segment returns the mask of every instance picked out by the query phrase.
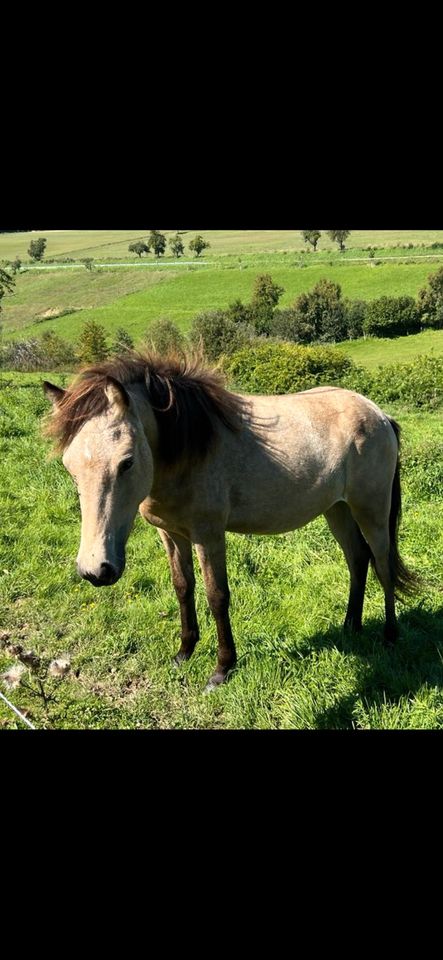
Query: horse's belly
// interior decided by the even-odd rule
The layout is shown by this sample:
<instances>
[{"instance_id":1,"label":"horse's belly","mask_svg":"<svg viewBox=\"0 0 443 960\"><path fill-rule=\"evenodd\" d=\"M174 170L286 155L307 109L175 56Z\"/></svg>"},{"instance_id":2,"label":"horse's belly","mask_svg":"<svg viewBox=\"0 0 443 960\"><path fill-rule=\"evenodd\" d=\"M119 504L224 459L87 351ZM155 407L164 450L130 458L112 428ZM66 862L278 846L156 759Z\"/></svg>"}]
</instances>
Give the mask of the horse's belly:
<instances>
[{"instance_id":1,"label":"horse's belly","mask_svg":"<svg viewBox=\"0 0 443 960\"><path fill-rule=\"evenodd\" d=\"M290 531L304 526L329 509L340 497L340 493L332 484L330 488L324 487L308 491L304 491L303 495L297 495L297 490L292 489L280 497L275 496L262 502L257 498L252 498L249 502L242 499L241 503L232 504L226 526L227 531L240 533L263 534L276 534Z\"/></svg>"}]
</instances>

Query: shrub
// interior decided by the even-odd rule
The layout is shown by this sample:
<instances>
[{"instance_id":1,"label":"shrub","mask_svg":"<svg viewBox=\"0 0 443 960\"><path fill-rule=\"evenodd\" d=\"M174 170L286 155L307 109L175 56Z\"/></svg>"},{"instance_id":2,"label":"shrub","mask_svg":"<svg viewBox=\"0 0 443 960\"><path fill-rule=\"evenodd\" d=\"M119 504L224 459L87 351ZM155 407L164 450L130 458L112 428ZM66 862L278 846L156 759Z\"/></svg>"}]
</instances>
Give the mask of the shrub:
<instances>
[{"instance_id":1,"label":"shrub","mask_svg":"<svg viewBox=\"0 0 443 960\"><path fill-rule=\"evenodd\" d=\"M367 306L367 301L346 299L344 302L344 306L346 315L346 320L347 336L351 339L356 339L363 336L364 330L364 324L366 316Z\"/></svg>"},{"instance_id":2,"label":"shrub","mask_svg":"<svg viewBox=\"0 0 443 960\"><path fill-rule=\"evenodd\" d=\"M73 345L62 338L53 331L46 331L41 338L30 338L26 340L16 340L5 343L0 354L0 366L6 369L28 372L42 370L66 369L71 370L75 368L76 362L76 357Z\"/></svg>"},{"instance_id":3,"label":"shrub","mask_svg":"<svg viewBox=\"0 0 443 960\"><path fill-rule=\"evenodd\" d=\"M419 313L415 301L410 297L382 297L367 303L364 331L367 335L390 338L418 332L421 326Z\"/></svg>"},{"instance_id":4,"label":"shrub","mask_svg":"<svg viewBox=\"0 0 443 960\"><path fill-rule=\"evenodd\" d=\"M314 387L321 384L332 384L336 385L359 370L351 360L328 347L309 347L269 340L257 342L225 359L223 366L232 383L239 389L252 393L279 394L296 392Z\"/></svg>"},{"instance_id":5,"label":"shrub","mask_svg":"<svg viewBox=\"0 0 443 960\"><path fill-rule=\"evenodd\" d=\"M307 344L312 342L314 338L314 327L306 320L304 315L293 307L289 308L276 310L273 315L269 328L270 335L275 338L287 341L298 343Z\"/></svg>"},{"instance_id":6,"label":"shrub","mask_svg":"<svg viewBox=\"0 0 443 960\"><path fill-rule=\"evenodd\" d=\"M252 316L255 329L258 334L269 334L274 311L280 298L284 292L284 288L281 287L274 282L269 274L261 274L256 276L253 288L253 294L251 304Z\"/></svg>"},{"instance_id":7,"label":"shrub","mask_svg":"<svg viewBox=\"0 0 443 960\"><path fill-rule=\"evenodd\" d=\"M186 338L176 325L171 320L165 319L161 319L152 323L145 334L144 338L150 348L161 354L166 354L170 352L179 352L184 350L186 343Z\"/></svg>"},{"instance_id":8,"label":"shrub","mask_svg":"<svg viewBox=\"0 0 443 960\"><path fill-rule=\"evenodd\" d=\"M377 371L366 374L365 391L374 401L381 404L401 403L416 408L433 409L442 405L443 401L443 359L430 356L421 356L408 363L380 366ZM352 389L357 389L353 384L350 379L347 383Z\"/></svg>"},{"instance_id":9,"label":"shrub","mask_svg":"<svg viewBox=\"0 0 443 960\"><path fill-rule=\"evenodd\" d=\"M80 363L85 364L100 362L105 359L109 353L109 349L106 340L106 332L104 327L92 320L90 320L85 323L77 345L77 356Z\"/></svg>"},{"instance_id":10,"label":"shrub","mask_svg":"<svg viewBox=\"0 0 443 960\"><path fill-rule=\"evenodd\" d=\"M418 299L418 310L423 326L439 329L443 329L443 266L440 269L428 277L428 287L424 288L419 292Z\"/></svg>"},{"instance_id":11,"label":"shrub","mask_svg":"<svg viewBox=\"0 0 443 960\"><path fill-rule=\"evenodd\" d=\"M322 279L315 286L311 292L303 293L295 300L294 307L297 312L303 316L303 320L313 331L312 339L325 342L332 342L346 339L347 332L345 307L341 297L341 290L340 285L326 279Z\"/></svg>"},{"instance_id":12,"label":"shrub","mask_svg":"<svg viewBox=\"0 0 443 960\"><path fill-rule=\"evenodd\" d=\"M215 310L205 312L197 316L193 321L189 338L192 345L198 348L202 348L207 359L212 362L217 360L223 354L230 354L240 349L248 343L254 335L255 331L249 324L238 322L229 315L227 311Z\"/></svg>"},{"instance_id":13,"label":"shrub","mask_svg":"<svg viewBox=\"0 0 443 960\"><path fill-rule=\"evenodd\" d=\"M3 369L14 370L25 372L35 371L40 369L44 369L45 363L42 353L40 340L36 338L30 338L26 340L21 340L9 341L2 346L0 356L0 364Z\"/></svg>"},{"instance_id":14,"label":"shrub","mask_svg":"<svg viewBox=\"0 0 443 960\"><path fill-rule=\"evenodd\" d=\"M120 355L126 353L134 348L134 342L129 333L123 328L118 328L116 332L114 340L111 347L111 352L115 355Z\"/></svg>"},{"instance_id":15,"label":"shrub","mask_svg":"<svg viewBox=\"0 0 443 960\"><path fill-rule=\"evenodd\" d=\"M62 367L68 369L74 369L76 362L76 356L74 346L56 333L50 330L43 333L40 342L40 350L47 369L58 369Z\"/></svg>"},{"instance_id":16,"label":"shrub","mask_svg":"<svg viewBox=\"0 0 443 960\"><path fill-rule=\"evenodd\" d=\"M47 242L46 238L38 238L31 241L27 252L31 258L36 261L39 261L43 259L44 253L46 246Z\"/></svg>"}]
</instances>

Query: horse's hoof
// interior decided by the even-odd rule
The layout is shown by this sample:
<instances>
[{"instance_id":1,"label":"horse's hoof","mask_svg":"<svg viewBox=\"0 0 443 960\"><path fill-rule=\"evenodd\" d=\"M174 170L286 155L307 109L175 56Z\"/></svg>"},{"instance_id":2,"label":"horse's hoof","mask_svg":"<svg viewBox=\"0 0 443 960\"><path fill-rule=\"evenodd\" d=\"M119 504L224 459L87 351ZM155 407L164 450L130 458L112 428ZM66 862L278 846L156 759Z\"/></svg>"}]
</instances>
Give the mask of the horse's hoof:
<instances>
[{"instance_id":1,"label":"horse's hoof","mask_svg":"<svg viewBox=\"0 0 443 960\"><path fill-rule=\"evenodd\" d=\"M229 670L227 673L223 673L217 672L210 678L203 692L205 693L211 693L221 685L227 682L233 670Z\"/></svg>"},{"instance_id":2,"label":"horse's hoof","mask_svg":"<svg viewBox=\"0 0 443 960\"><path fill-rule=\"evenodd\" d=\"M185 662L191 657L191 653L189 653L178 651L176 655L172 659L172 663L174 667L178 669Z\"/></svg>"},{"instance_id":3,"label":"horse's hoof","mask_svg":"<svg viewBox=\"0 0 443 960\"><path fill-rule=\"evenodd\" d=\"M225 683L224 679L220 680L214 680L214 678L211 678L208 682L203 691L204 694L208 694L212 692L218 688L224 681Z\"/></svg>"}]
</instances>

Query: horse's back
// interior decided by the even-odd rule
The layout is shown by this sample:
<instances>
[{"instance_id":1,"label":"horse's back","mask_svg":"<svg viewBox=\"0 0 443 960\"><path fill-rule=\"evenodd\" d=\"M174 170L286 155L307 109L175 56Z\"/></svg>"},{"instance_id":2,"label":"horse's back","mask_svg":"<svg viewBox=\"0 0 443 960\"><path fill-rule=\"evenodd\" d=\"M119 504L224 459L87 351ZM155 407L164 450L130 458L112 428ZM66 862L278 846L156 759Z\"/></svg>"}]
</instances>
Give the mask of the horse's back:
<instances>
[{"instance_id":1,"label":"horse's back","mask_svg":"<svg viewBox=\"0 0 443 960\"><path fill-rule=\"evenodd\" d=\"M249 408L244 430L238 436L227 439L231 448L225 475L229 481L231 506L228 529L256 532L276 532L302 526L340 500L348 501L356 489L366 497L386 468L389 474L394 470L396 459L396 439L388 418L379 407L366 397L339 387L319 387L295 394L255 396L248 396Z\"/></svg>"}]
</instances>

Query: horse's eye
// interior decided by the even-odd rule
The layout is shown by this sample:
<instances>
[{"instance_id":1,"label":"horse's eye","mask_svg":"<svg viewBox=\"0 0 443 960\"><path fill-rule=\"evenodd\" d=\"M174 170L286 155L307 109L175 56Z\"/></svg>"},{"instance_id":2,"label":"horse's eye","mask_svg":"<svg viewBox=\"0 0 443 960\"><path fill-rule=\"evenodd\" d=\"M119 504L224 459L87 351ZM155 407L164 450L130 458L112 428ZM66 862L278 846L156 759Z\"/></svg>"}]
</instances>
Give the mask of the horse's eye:
<instances>
[{"instance_id":1,"label":"horse's eye","mask_svg":"<svg viewBox=\"0 0 443 960\"><path fill-rule=\"evenodd\" d=\"M122 461L119 467L119 474L123 473L131 468L134 462L133 458L130 457Z\"/></svg>"}]
</instances>

